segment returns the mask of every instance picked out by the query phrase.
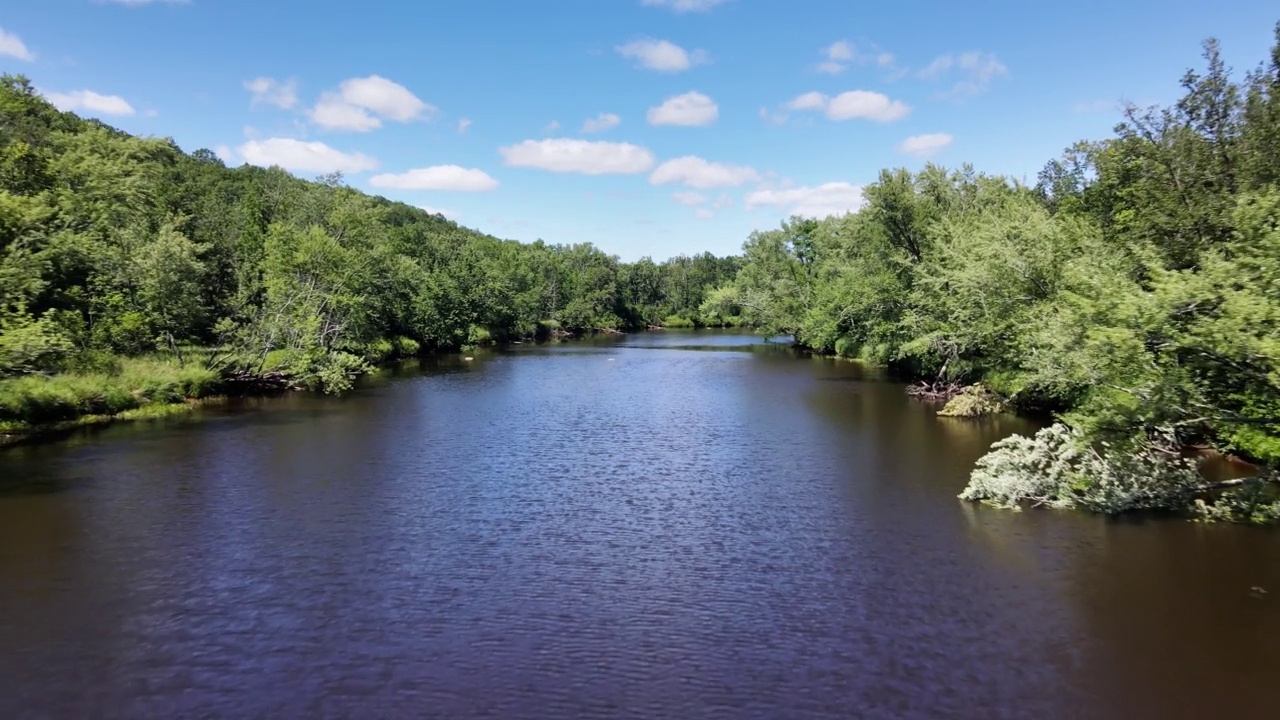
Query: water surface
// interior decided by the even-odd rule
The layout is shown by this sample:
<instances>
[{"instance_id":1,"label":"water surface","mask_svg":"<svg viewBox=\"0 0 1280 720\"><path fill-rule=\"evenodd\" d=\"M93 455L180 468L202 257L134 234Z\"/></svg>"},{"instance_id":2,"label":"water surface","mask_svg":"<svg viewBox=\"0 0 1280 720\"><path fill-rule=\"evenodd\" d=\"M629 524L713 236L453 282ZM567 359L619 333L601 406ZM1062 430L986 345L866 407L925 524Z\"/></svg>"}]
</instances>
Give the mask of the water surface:
<instances>
[{"instance_id":1,"label":"water surface","mask_svg":"<svg viewBox=\"0 0 1280 720\"><path fill-rule=\"evenodd\" d=\"M54 444L0 452L0 478L39 492L0 496L0 718L542 718L997 718L1272 717L1280 668L1280 533L1175 522L1115 522L1073 513L991 511L956 500L973 462L994 439L1028 428L1014 419L978 422L938 418L893 385L852 364L802 357L739 334L654 333L425 362L339 399L302 394L211 409L182 420L117 426Z\"/></svg>"}]
</instances>

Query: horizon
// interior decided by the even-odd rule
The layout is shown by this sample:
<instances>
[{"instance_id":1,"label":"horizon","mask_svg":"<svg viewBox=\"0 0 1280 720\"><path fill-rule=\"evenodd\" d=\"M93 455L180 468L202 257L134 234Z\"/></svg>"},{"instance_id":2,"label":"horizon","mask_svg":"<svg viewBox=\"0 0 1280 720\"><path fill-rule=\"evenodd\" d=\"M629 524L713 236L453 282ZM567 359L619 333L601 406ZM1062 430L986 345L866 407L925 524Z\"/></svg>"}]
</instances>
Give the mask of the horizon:
<instances>
[{"instance_id":1,"label":"horizon","mask_svg":"<svg viewBox=\"0 0 1280 720\"><path fill-rule=\"evenodd\" d=\"M399 2L353 15L334 0L316 3L303 14L241 0L53 0L0 12L0 72L25 75L55 105L135 134L172 138L183 150L214 149L230 166L279 164L303 179L341 170L352 188L423 208L485 233L526 242L590 243L625 261L701 253L738 254L750 231L774 228L793 214L818 217L858 209L862 190L884 168L971 164L981 172L1033 183L1038 170L1073 142L1110 136L1122 101L1166 105L1178 96L1181 73L1200 66L1200 42L1214 36L1239 76L1267 54L1277 13L1260 2L1222 2L1209 23L1191 2L1166 3L1155 25L1138 10L1093 2L1066 7L1001 6L979 12L935 1L877 13L825 0L784 7L747 0L568 0L552 5L498 1L434 9ZM559 8L574 17L567 23L546 11Z\"/></svg>"}]
</instances>

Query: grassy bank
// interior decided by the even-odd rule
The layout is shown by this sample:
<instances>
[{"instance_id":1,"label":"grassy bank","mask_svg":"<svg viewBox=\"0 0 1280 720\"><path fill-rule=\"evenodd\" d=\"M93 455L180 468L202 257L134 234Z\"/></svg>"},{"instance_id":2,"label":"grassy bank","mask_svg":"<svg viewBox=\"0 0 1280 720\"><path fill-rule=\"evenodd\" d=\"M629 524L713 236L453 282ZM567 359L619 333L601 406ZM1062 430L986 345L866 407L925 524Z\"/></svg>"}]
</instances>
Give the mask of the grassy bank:
<instances>
[{"instance_id":1,"label":"grassy bank","mask_svg":"<svg viewBox=\"0 0 1280 720\"><path fill-rule=\"evenodd\" d=\"M223 389L222 377L216 371L162 357L111 358L103 368L90 371L74 371L50 376L34 375L0 380L0 444L7 444L37 434L83 425L99 424L116 420L150 417L181 411L193 401L220 395Z\"/></svg>"}]
</instances>

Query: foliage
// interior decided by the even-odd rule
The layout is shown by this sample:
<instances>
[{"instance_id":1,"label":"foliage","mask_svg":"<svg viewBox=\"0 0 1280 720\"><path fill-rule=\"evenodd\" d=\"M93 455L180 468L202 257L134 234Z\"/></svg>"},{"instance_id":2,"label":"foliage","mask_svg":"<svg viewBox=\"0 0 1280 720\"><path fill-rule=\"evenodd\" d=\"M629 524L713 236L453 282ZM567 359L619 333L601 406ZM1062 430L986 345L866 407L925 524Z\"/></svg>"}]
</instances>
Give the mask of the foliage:
<instances>
[{"instance_id":1,"label":"foliage","mask_svg":"<svg viewBox=\"0 0 1280 720\"><path fill-rule=\"evenodd\" d=\"M24 77L0 76L0 378L63 372L86 376L89 388L114 372L111 358L165 353L181 367L194 363L224 377L285 376L296 384L340 392L373 362L536 335L551 327L560 335L645 327L675 314L702 323L698 313L707 293L736 274L740 259L702 255L625 263L588 243L572 245L524 244L485 235L405 204L368 196L345 186L340 175L302 181L277 168L227 167L208 149L185 154L170 140L136 137L53 108ZM102 405L80 397L70 377L51 384L34 380L8 387L13 407L31 407L31 420ZM191 347L214 348L195 358Z\"/></svg>"},{"instance_id":2,"label":"foliage","mask_svg":"<svg viewBox=\"0 0 1280 720\"><path fill-rule=\"evenodd\" d=\"M1001 413L1004 409L1004 405L1000 398L981 385L972 385L964 388L962 392L950 399L938 413L939 416L949 417L970 418L979 417Z\"/></svg>"},{"instance_id":3,"label":"foliage","mask_svg":"<svg viewBox=\"0 0 1280 720\"><path fill-rule=\"evenodd\" d=\"M1016 435L996 443L990 452L977 463L969 484L960 496L963 500L980 501L1000 507L1015 508L1025 502L1055 508L1081 508L1109 514L1140 510L1186 506L1203 483L1194 465L1189 461L1140 446L1101 451L1090 446L1082 433L1059 423L1044 429L1031 438Z\"/></svg>"},{"instance_id":4,"label":"foliage","mask_svg":"<svg viewBox=\"0 0 1280 720\"><path fill-rule=\"evenodd\" d=\"M997 445L976 470L968 495L1006 505L1025 500L1112 512L1160 505L1189 509L1195 472L1170 458L1189 445L1206 445L1260 462L1265 474L1280 466L1280 85L1280 29L1269 59L1239 82L1231 77L1213 40L1204 45L1205 68L1182 76L1183 97L1168 108L1129 107L1111 139L1077 143L1043 169L1035 187L962 169L885 170L865 191L866 206L857 213L816 221L793 219L777 230L753 234L744 246L744 266L733 279L708 296L709 307L737 307L765 333L786 332L811 349L883 363L910 379L984 385L1014 408L1055 412L1063 426L1035 439L1011 439Z\"/></svg>"}]
</instances>

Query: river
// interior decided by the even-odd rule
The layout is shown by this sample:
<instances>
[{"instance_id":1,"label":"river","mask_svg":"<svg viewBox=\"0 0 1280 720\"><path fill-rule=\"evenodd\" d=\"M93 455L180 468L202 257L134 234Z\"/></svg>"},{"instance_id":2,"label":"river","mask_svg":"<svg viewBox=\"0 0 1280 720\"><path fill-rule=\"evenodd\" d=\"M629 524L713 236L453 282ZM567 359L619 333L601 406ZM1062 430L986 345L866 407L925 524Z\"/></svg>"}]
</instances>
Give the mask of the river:
<instances>
[{"instance_id":1,"label":"river","mask_svg":"<svg viewBox=\"0 0 1280 720\"><path fill-rule=\"evenodd\" d=\"M1029 428L1012 418L980 422L944 419L857 364L799 357L746 335L683 332L644 334L423 361L338 399L306 394L211 407L180 419L113 426L55 443L0 451L0 478L26 490L0 495L0 717L7 718L822 718L1273 718L1280 666L1280 532L1174 521L1113 521L1076 513L996 511L958 501L972 464L996 438Z\"/></svg>"}]
</instances>

